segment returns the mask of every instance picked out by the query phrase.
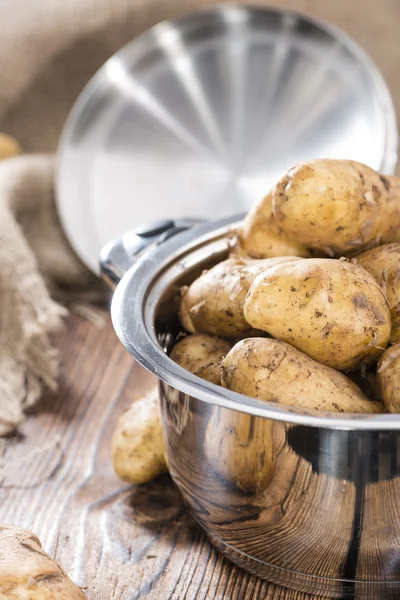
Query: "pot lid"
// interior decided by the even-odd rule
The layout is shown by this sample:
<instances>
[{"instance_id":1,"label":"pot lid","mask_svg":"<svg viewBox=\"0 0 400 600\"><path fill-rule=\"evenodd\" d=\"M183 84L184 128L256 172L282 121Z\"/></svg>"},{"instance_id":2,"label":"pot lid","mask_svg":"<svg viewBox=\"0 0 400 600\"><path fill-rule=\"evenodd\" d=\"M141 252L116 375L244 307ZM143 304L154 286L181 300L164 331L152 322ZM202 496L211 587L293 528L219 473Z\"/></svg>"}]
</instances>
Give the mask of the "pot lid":
<instances>
[{"instance_id":1,"label":"pot lid","mask_svg":"<svg viewBox=\"0 0 400 600\"><path fill-rule=\"evenodd\" d=\"M61 137L56 185L56 200L60 219L72 246L91 271L97 272L100 249L110 240L121 235L125 230L156 219L197 218L215 219L245 211L267 192L283 171L298 161L324 157L355 159L385 173L393 173L396 161L397 137L395 114L388 90L376 67L364 52L342 32L318 21L279 10L223 5L214 9L157 25L128 44L101 68L82 92L70 114Z\"/></svg>"}]
</instances>

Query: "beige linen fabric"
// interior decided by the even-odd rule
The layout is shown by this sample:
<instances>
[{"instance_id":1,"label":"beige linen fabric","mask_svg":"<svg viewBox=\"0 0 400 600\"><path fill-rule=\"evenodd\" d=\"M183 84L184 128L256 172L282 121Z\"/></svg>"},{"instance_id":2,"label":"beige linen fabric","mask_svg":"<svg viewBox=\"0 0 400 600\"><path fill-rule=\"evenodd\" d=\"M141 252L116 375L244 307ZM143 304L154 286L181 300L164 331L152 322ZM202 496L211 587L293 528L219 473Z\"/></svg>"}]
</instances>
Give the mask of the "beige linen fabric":
<instances>
[{"instance_id":1,"label":"beige linen fabric","mask_svg":"<svg viewBox=\"0 0 400 600\"><path fill-rule=\"evenodd\" d=\"M55 300L85 301L99 299L103 292L74 256L60 229L53 203L53 157L36 153L54 153L62 125L76 97L91 76L119 47L158 21L212 5L209 0L70 0L0 0L0 21L2 28L0 39L0 131L16 136L27 155L0 162L0 435L12 431L23 417L24 409L36 402L44 386L56 388L58 360L50 335L59 325L65 311ZM281 0L275 5L304 12L330 21L348 32L368 50L386 77L398 108L400 104L400 45L399 41L400 0Z\"/></svg>"},{"instance_id":2,"label":"beige linen fabric","mask_svg":"<svg viewBox=\"0 0 400 600\"><path fill-rule=\"evenodd\" d=\"M52 155L31 154L6 160L0 164L0 435L11 432L21 421L25 410L34 405L39 398L43 387L56 390L58 366L57 353L51 341L51 333L61 325L61 319L68 311L54 300L68 303L95 302L104 297L103 287L81 264L70 248L59 225L53 201L53 179L54 159Z\"/></svg>"}]
</instances>

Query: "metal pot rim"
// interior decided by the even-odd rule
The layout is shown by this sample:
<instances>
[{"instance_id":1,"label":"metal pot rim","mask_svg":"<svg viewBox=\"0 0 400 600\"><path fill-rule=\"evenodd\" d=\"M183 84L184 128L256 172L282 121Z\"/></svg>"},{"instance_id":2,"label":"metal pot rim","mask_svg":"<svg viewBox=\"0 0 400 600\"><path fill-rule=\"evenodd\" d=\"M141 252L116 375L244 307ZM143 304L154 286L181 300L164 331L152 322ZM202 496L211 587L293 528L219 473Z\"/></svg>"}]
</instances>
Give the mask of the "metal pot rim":
<instances>
[{"instance_id":1,"label":"metal pot rim","mask_svg":"<svg viewBox=\"0 0 400 600\"><path fill-rule=\"evenodd\" d=\"M114 327L119 339L128 351L140 364L153 373L163 382L184 393L206 402L258 416L287 423L334 429L363 430L400 430L400 416L393 414L366 415L338 414L331 415L316 411L305 411L259 400L236 393L205 381L182 368L172 361L164 352L158 343L153 321L156 307L154 301L149 300L151 288L163 272L171 265L178 265L184 255L190 256L201 244L205 246L217 238L226 239L229 229L242 218L237 216L198 226L179 234L160 245L143 258L138 260L124 275L114 294L111 307L111 314Z\"/></svg>"}]
</instances>

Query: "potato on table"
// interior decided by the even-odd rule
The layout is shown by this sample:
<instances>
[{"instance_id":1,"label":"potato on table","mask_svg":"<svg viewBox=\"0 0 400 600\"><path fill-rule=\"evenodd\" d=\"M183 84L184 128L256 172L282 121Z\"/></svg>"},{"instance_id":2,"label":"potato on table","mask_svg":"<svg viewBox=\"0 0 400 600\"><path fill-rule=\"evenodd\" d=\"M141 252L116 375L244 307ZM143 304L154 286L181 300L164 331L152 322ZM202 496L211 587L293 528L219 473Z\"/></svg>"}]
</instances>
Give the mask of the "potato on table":
<instances>
[{"instance_id":1,"label":"potato on table","mask_svg":"<svg viewBox=\"0 0 400 600\"><path fill-rule=\"evenodd\" d=\"M288 236L305 246L319 250L331 256L340 256L363 250L379 244L381 239L391 234L400 224L400 210L399 203L395 196L390 194L391 181L365 165L354 161L341 160L320 159L298 165L292 168L281 178L273 192L273 212L278 223Z\"/></svg>"},{"instance_id":2,"label":"potato on table","mask_svg":"<svg viewBox=\"0 0 400 600\"><path fill-rule=\"evenodd\" d=\"M400 413L400 344L396 344L396 345L389 347L382 355L378 364L377 375L381 394L386 410L391 413Z\"/></svg>"},{"instance_id":3,"label":"potato on table","mask_svg":"<svg viewBox=\"0 0 400 600\"><path fill-rule=\"evenodd\" d=\"M244 317L243 307L246 296L251 284L257 276L272 265L289 261L298 260L298 257L289 257L254 260L243 257L236 256L223 261L204 273L187 288L183 289L180 310L180 318L183 326L189 333L204 333L230 339L237 337L250 329L249 325Z\"/></svg>"},{"instance_id":4,"label":"potato on table","mask_svg":"<svg viewBox=\"0 0 400 600\"><path fill-rule=\"evenodd\" d=\"M312 358L326 365L341 370L354 369L377 360L387 345L391 329L390 311L387 301L375 279L364 269L347 261L328 259L301 259L295 262L289 262L272 267L257 277L250 288L244 307L245 318L251 326L267 332L273 336L291 344Z\"/></svg>"},{"instance_id":5,"label":"potato on table","mask_svg":"<svg viewBox=\"0 0 400 600\"><path fill-rule=\"evenodd\" d=\"M119 477L124 481L137 484L147 482L168 471L165 459L165 448L159 410L159 404L158 387L154 387L146 396L134 402L130 407L119 419L113 435L111 449L114 468Z\"/></svg>"},{"instance_id":6,"label":"potato on table","mask_svg":"<svg viewBox=\"0 0 400 600\"><path fill-rule=\"evenodd\" d=\"M224 386L230 390L263 400L296 407L330 412L353 413L383 413L383 403L369 401L358 386L343 374L317 362L283 341L264 338L253 338L239 342L233 347L224 360L222 366L222 381Z\"/></svg>"},{"instance_id":7,"label":"potato on table","mask_svg":"<svg viewBox=\"0 0 400 600\"><path fill-rule=\"evenodd\" d=\"M0 525L0 598L10 600L84 600L85 596L82 592L68 577L58 562L45 553L36 535L30 531L9 525Z\"/></svg>"},{"instance_id":8,"label":"potato on table","mask_svg":"<svg viewBox=\"0 0 400 600\"><path fill-rule=\"evenodd\" d=\"M221 386L221 362L231 348L231 344L224 340L204 334L195 334L184 338L177 343L171 352L170 357L173 361L192 373L206 380Z\"/></svg>"},{"instance_id":9,"label":"potato on table","mask_svg":"<svg viewBox=\"0 0 400 600\"><path fill-rule=\"evenodd\" d=\"M306 247L292 239L284 232L278 224L272 211L272 193L269 193L249 211L238 231L238 240L237 249L238 253L257 259L274 257L291 256L307 257L311 255Z\"/></svg>"},{"instance_id":10,"label":"potato on table","mask_svg":"<svg viewBox=\"0 0 400 600\"><path fill-rule=\"evenodd\" d=\"M372 275L380 285L388 301L390 309L392 326L390 338L390 343L396 343L400 342L400 244L392 243L379 246L358 255L353 261L360 265Z\"/></svg>"},{"instance_id":11,"label":"potato on table","mask_svg":"<svg viewBox=\"0 0 400 600\"><path fill-rule=\"evenodd\" d=\"M0 132L0 160L3 160L21 154L22 149L18 141L13 137L7 134Z\"/></svg>"},{"instance_id":12,"label":"potato on table","mask_svg":"<svg viewBox=\"0 0 400 600\"><path fill-rule=\"evenodd\" d=\"M112 438L112 455L115 471L121 479L130 483L138 484L147 482L168 471L164 440L159 408L159 396L158 387L154 387L149 393L139 400L135 401L127 411L123 413L118 422ZM212 383L221 384L221 362L232 346L226 341L206 335L193 335L182 339L176 344L171 353L170 358L187 370Z\"/></svg>"}]
</instances>

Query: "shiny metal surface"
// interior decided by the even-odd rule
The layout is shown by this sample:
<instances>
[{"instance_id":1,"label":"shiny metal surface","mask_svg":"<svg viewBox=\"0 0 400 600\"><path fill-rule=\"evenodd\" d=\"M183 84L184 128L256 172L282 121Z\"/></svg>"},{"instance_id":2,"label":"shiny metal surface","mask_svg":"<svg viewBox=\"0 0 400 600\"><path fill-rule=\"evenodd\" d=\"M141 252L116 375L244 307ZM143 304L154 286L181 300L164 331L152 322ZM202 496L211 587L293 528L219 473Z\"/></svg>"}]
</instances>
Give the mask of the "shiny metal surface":
<instances>
[{"instance_id":1,"label":"shiny metal surface","mask_svg":"<svg viewBox=\"0 0 400 600\"><path fill-rule=\"evenodd\" d=\"M110 242L102 248L100 255L101 273L102 277L110 287L114 288L119 282L125 273L131 266L134 261L142 257L145 252L149 252L153 247L158 245L174 235L192 227L199 222L196 220L164 220L154 221L148 226L143 225L140 227L128 231L121 237L116 240Z\"/></svg>"},{"instance_id":2,"label":"shiny metal surface","mask_svg":"<svg viewBox=\"0 0 400 600\"><path fill-rule=\"evenodd\" d=\"M392 102L384 81L368 56L341 31L309 18L274 9L222 5L214 9L158 25L133 41L106 63L84 90L70 114L60 143L57 182L57 204L61 220L72 245L86 264L96 272L100 248L130 227L156 219L173 219L187 217L218 218L244 211L267 192L283 170L300 160L321 157L356 159L386 173L393 173L397 155L397 130Z\"/></svg>"},{"instance_id":3,"label":"shiny metal surface","mask_svg":"<svg viewBox=\"0 0 400 600\"><path fill-rule=\"evenodd\" d=\"M383 599L400 597L400 415L335 415L292 409L242 396L200 379L181 368L168 358L162 346L167 335L175 337L179 329L176 313L179 286L193 280L204 267L220 259L227 253L230 230L237 220L230 218L217 223L198 226L170 239L139 259L123 277L114 295L112 306L113 323L122 342L135 358L159 377L162 415L170 472L195 517L217 547L233 561L252 572L275 583L317 596L321 595L337 598Z\"/></svg>"},{"instance_id":4,"label":"shiny metal surface","mask_svg":"<svg viewBox=\"0 0 400 600\"><path fill-rule=\"evenodd\" d=\"M211 540L228 558L248 570L274 583L318 596L337 598L382 599L400 597L400 431L360 431L293 425L214 406L179 392L170 385L161 384L161 406L170 471L193 515L206 531Z\"/></svg>"}]
</instances>

